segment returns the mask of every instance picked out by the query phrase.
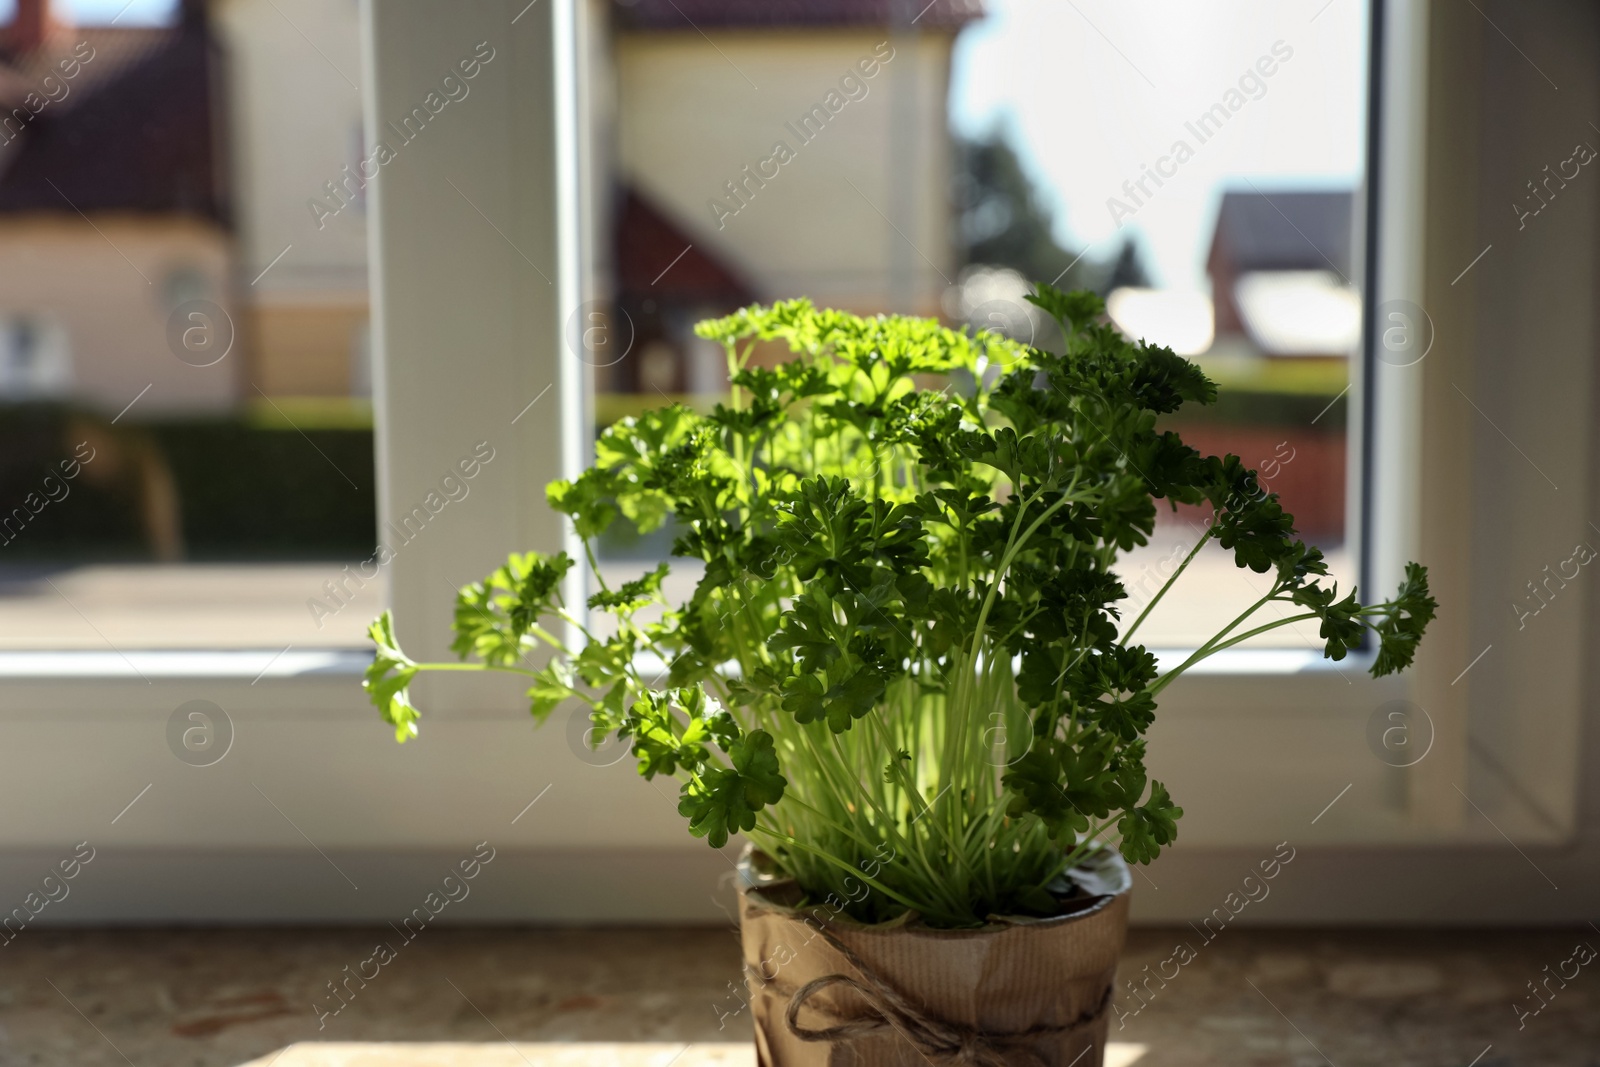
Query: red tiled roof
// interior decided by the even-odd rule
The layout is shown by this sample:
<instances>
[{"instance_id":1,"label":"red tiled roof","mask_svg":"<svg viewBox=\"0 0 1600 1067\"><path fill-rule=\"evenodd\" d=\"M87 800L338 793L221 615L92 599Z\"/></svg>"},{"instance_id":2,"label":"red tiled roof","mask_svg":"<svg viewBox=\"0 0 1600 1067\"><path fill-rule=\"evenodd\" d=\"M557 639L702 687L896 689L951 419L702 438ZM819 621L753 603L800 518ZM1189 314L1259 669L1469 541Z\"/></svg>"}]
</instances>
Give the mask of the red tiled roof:
<instances>
[{"instance_id":1,"label":"red tiled roof","mask_svg":"<svg viewBox=\"0 0 1600 1067\"><path fill-rule=\"evenodd\" d=\"M774 0L613 0L613 11L619 28L626 30L664 31L726 28L751 29L835 28L854 26L912 27L930 30L956 30L985 14L981 0Z\"/></svg>"},{"instance_id":2,"label":"red tiled roof","mask_svg":"<svg viewBox=\"0 0 1600 1067\"><path fill-rule=\"evenodd\" d=\"M713 252L693 243L685 231L631 187L623 188L615 225L617 280L621 293L704 302L733 308L754 302L758 297L751 284Z\"/></svg>"},{"instance_id":3,"label":"red tiled roof","mask_svg":"<svg viewBox=\"0 0 1600 1067\"><path fill-rule=\"evenodd\" d=\"M81 43L94 51L68 85L67 95L49 103L22 125L22 134L0 149L0 213L61 212L120 212L189 215L227 223L230 212L220 51L201 21L192 18L175 27L154 29L78 28L60 30L37 51L0 58L0 116L2 120Z\"/></svg>"}]
</instances>

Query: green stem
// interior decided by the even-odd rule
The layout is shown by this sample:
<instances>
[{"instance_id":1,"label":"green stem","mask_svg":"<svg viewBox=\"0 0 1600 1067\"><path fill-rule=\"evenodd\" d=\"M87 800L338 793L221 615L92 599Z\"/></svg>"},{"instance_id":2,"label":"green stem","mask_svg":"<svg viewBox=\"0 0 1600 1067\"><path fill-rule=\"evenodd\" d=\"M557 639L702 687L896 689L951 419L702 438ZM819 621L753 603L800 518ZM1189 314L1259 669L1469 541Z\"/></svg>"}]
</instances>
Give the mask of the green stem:
<instances>
[{"instance_id":1,"label":"green stem","mask_svg":"<svg viewBox=\"0 0 1600 1067\"><path fill-rule=\"evenodd\" d=\"M867 885L914 912L921 910L920 906L911 900L874 879L867 876L865 872L827 852L816 848L797 838L758 825L750 833L763 834L790 847L805 852L826 863L846 871Z\"/></svg>"},{"instance_id":2,"label":"green stem","mask_svg":"<svg viewBox=\"0 0 1600 1067\"><path fill-rule=\"evenodd\" d=\"M1118 817L1114 816L1097 826L1091 826L1086 835L1073 850L1065 855L1063 862L1063 869L1070 869L1074 866L1085 856L1099 848L1107 848L1112 847L1100 840L1098 835L1116 823Z\"/></svg>"},{"instance_id":3,"label":"green stem","mask_svg":"<svg viewBox=\"0 0 1600 1067\"><path fill-rule=\"evenodd\" d=\"M443 662L445 663L415 663L414 665L418 670L435 671L492 671L521 674L527 676L538 676L536 671L520 668L490 664L465 662L459 663Z\"/></svg>"},{"instance_id":4,"label":"green stem","mask_svg":"<svg viewBox=\"0 0 1600 1067\"><path fill-rule=\"evenodd\" d=\"M589 538L582 538L585 554L592 574L603 592L610 592L605 581L590 542Z\"/></svg>"},{"instance_id":5,"label":"green stem","mask_svg":"<svg viewBox=\"0 0 1600 1067\"><path fill-rule=\"evenodd\" d=\"M968 707L967 694L971 684L970 675L978 660L988 616L1008 568L1027 541L1050 516L1069 503L1076 502L1072 494L1077 482L1076 476L1060 499L1043 511L1019 537L1018 532L1028 507L1043 491L1031 499L1019 502L1018 513L1005 551L996 569L976 623L966 662L957 681L957 693L952 695L951 716L956 722L954 750L947 749L953 757L965 743ZM959 786L956 776L952 772L949 784ZM955 761L951 760L950 767L954 770Z\"/></svg>"},{"instance_id":6,"label":"green stem","mask_svg":"<svg viewBox=\"0 0 1600 1067\"><path fill-rule=\"evenodd\" d=\"M1157 679L1147 690L1153 696L1159 693L1168 684L1178 676L1199 662L1218 652L1258 635L1298 622L1321 617L1315 612L1308 612L1289 617L1251 629L1229 640L1198 650L1180 665Z\"/></svg>"},{"instance_id":7,"label":"green stem","mask_svg":"<svg viewBox=\"0 0 1600 1067\"><path fill-rule=\"evenodd\" d=\"M1122 635L1121 643L1125 648L1134 633L1156 605L1184 572L1210 538L1216 533L1215 525L1208 527L1205 533L1196 543L1175 571L1145 606L1126 632Z\"/></svg>"}]
</instances>

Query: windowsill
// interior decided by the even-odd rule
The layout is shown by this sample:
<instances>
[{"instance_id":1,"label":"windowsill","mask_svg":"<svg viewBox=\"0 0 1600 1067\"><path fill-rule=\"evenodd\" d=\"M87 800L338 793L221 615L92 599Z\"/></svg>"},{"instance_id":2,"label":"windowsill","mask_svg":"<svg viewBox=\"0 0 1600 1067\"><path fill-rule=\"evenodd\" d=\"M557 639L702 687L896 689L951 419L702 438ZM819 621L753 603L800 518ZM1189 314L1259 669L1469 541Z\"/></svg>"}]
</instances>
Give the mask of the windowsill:
<instances>
[{"instance_id":1,"label":"windowsill","mask_svg":"<svg viewBox=\"0 0 1600 1067\"><path fill-rule=\"evenodd\" d=\"M309 596L336 605L321 583L344 577L336 564L91 565L64 569L13 567L0 577L0 678L11 680L70 681L230 680L253 684L304 678L357 678L372 661L364 628L384 605L387 574L345 591L348 599L315 625L306 607ZM1189 615L1229 615L1257 593L1250 576L1218 552L1202 553L1185 578L1194 581L1195 596L1160 605L1147 626L1162 671L1178 666L1194 649L1182 646L1197 630ZM1191 669L1192 676L1250 678L1360 671L1360 658L1333 665L1297 630L1268 638L1301 643L1299 647L1242 647L1222 652ZM699 573L687 565L669 578L681 600L691 595ZM1129 559L1130 574L1165 578L1158 565L1138 556ZM637 561L610 562L614 582L645 568ZM638 666L647 679L665 673L665 663L643 656ZM453 588L441 582L439 601L445 603Z\"/></svg>"},{"instance_id":2,"label":"windowsill","mask_svg":"<svg viewBox=\"0 0 1600 1067\"><path fill-rule=\"evenodd\" d=\"M53 654L70 651L113 655L135 649L183 654L199 649L236 651L249 657L260 649L271 649L248 674L253 678L270 656L288 647L299 653L363 648L366 628L387 602L387 572L364 579L354 564L328 561L293 563L47 564L7 563L0 567L0 650ZM455 590L441 581L437 599L447 606Z\"/></svg>"},{"instance_id":3,"label":"windowsill","mask_svg":"<svg viewBox=\"0 0 1600 1067\"><path fill-rule=\"evenodd\" d=\"M250 650L40 651L0 651L0 679L80 680L222 679L264 682L306 677L359 677L373 660L371 650L347 649L296 650L291 648Z\"/></svg>"},{"instance_id":4,"label":"windowsill","mask_svg":"<svg viewBox=\"0 0 1600 1067\"><path fill-rule=\"evenodd\" d=\"M1346 673L1365 672L1370 665L1370 654L1356 652L1337 663L1327 659L1321 648L1236 648L1217 653L1186 671L1184 677L1203 676L1275 676L1311 673ZM1152 648L1161 672L1176 668L1195 650L1189 649Z\"/></svg>"},{"instance_id":5,"label":"windowsill","mask_svg":"<svg viewBox=\"0 0 1600 1067\"><path fill-rule=\"evenodd\" d=\"M303 677L360 677L373 660L369 649L297 649L224 650L127 650L122 652L77 650L0 651L0 679L143 680L223 679L257 681L278 681ZM1186 676L1243 677L1365 672L1368 658L1357 652L1337 665L1325 659L1320 650L1274 648L1226 650L1189 669ZM1173 669L1192 653L1192 649L1153 649L1161 670ZM637 661L642 675L650 677L665 673L666 665L659 658L645 654Z\"/></svg>"}]
</instances>

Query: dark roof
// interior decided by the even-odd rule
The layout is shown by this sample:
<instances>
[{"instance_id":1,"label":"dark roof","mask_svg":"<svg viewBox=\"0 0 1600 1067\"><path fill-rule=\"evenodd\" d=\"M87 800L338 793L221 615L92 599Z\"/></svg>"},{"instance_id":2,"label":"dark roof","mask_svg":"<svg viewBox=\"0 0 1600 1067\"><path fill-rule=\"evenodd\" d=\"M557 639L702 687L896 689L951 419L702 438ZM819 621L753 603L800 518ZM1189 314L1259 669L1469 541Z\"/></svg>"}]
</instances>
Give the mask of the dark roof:
<instances>
[{"instance_id":1,"label":"dark roof","mask_svg":"<svg viewBox=\"0 0 1600 1067\"><path fill-rule=\"evenodd\" d=\"M14 114L29 91L38 91L44 78L55 71L68 93L30 116L13 142L0 148L0 213L52 212L181 214L228 223L229 209L221 54L202 22L192 19L170 28L78 28L59 32L37 50L0 59L0 121ZM82 42L94 50L73 79L61 79L54 68Z\"/></svg>"},{"instance_id":2,"label":"dark roof","mask_svg":"<svg viewBox=\"0 0 1600 1067\"><path fill-rule=\"evenodd\" d=\"M1226 192L1223 196L1208 257L1208 269L1215 271L1221 255L1235 272L1262 270L1329 269L1330 264L1343 276L1349 277L1352 257L1354 193L1343 191Z\"/></svg>"},{"instance_id":3,"label":"dark roof","mask_svg":"<svg viewBox=\"0 0 1600 1067\"><path fill-rule=\"evenodd\" d=\"M617 282L621 293L732 307L747 305L758 298L753 286L734 268L689 237L685 231L633 187L622 189L615 224Z\"/></svg>"},{"instance_id":4,"label":"dark roof","mask_svg":"<svg viewBox=\"0 0 1600 1067\"><path fill-rule=\"evenodd\" d=\"M755 29L834 28L858 26L902 27L935 30L956 30L985 14L981 0L876 0L613 0L612 7L620 29L654 31L724 29Z\"/></svg>"}]
</instances>

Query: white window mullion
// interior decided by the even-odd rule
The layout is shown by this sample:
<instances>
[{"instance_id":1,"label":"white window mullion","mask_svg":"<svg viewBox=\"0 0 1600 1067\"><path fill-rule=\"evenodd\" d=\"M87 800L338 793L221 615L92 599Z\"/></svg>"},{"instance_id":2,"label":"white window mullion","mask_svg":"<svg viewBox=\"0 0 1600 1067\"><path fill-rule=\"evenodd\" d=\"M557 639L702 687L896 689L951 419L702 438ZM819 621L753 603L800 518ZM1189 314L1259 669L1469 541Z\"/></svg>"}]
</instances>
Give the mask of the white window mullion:
<instances>
[{"instance_id":1,"label":"white window mullion","mask_svg":"<svg viewBox=\"0 0 1600 1067\"><path fill-rule=\"evenodd\" d=\"M543 486L577 467L581 445L582 387L577 361L562 358L562 323L578 292L574 127L573 14L570 3L535 5L479 0L446 5L366 4L367 128L397 147L373 188L371 249L380 465L380 539L393 549L391 600L403 644L415 658L447 658L452 588L483 576L514 550L565 548L563 525L545 503ZM509 709L519 702L516 690L484 677L453 677L418 685L418 696L433 711ZM402 541L405 517L441 498L440 482L483 441L493 453L460 501L449 501L410 541ZM479 65L465 98L448 103L414 139L401 145L394 129L463 61Z\"/></svg>"}]
</instances>

